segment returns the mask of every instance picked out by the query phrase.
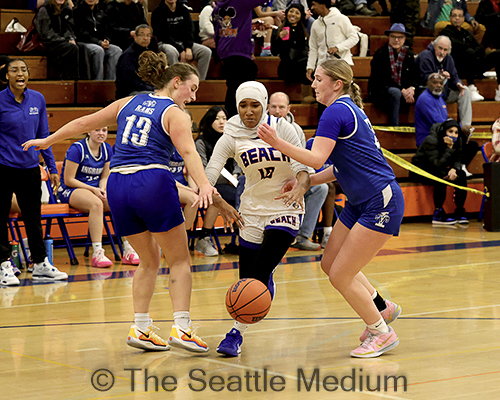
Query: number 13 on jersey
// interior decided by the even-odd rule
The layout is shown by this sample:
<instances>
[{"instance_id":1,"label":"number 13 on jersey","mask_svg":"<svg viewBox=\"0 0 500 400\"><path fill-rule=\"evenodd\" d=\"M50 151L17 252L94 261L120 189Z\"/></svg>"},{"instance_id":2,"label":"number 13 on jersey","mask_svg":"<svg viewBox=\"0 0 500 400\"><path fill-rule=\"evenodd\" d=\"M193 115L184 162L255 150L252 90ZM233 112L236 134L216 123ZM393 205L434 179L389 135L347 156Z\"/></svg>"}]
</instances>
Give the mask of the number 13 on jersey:
<instances>
[{"instance_id":1,"label":"number 13 on jersey","mask_svg":"<svg viewBox=\"0 0 500 400\"><path fill-rule=\"evenodd\" d=\"M133 144L137 146L146 146L148 142L149 134L151 127L151 120L146 117L139 117L139 118L135 115L131 115L126 118L127 123L123 133L121 143L127 145L129 141Z\"/></svg>"}]
</instances>

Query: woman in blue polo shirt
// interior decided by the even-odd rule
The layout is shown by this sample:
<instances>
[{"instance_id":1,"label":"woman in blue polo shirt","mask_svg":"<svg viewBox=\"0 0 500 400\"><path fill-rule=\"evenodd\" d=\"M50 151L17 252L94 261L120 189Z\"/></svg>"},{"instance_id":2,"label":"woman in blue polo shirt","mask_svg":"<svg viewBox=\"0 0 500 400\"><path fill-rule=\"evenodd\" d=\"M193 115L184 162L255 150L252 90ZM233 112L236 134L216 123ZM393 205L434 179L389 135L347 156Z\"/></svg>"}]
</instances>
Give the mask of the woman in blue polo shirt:
<instances>
[{"instance_id":1,"label":"woman in blue polo shirt","mask_svg":"<svg viewBox=\"0 0 500 400\"><path fill-rule=\"evenodd\" d=\"M4 217L3 227L0 231L0 253L1 285L18 285L19 281L13 272L11 263L9 259L11 251L9 244L7 223L13 192L17 195L17 200L23 216L34 266L33 275L33 280L60 280L67 279L68 275L60 271L50 263L47 257L43 240L41 220L41 178L39 164L39 152L33 148L23 152L21 144L30 139L48 137L49 131L45 101L41 93L26 88L29 78L29 68L23 59L11 59L6 66L8 87L0 93L0 185L2 189L0 193L0 212ZM41 151L50 171L52 184L57 187L59 179L52 151L49 149Z\"/></svg>"}]
</instances>

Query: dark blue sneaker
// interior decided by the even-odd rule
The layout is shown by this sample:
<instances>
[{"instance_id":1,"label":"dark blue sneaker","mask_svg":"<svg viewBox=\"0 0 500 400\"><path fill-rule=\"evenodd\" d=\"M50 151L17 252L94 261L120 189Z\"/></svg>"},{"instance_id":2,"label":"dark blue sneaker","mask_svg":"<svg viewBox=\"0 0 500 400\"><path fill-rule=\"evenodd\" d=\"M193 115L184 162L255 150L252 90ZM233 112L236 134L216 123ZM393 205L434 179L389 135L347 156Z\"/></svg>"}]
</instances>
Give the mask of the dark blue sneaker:
<instances>
[{"instance_id":1,"label":"dark blue sneaker","mask_svg":"<svg viewBox=\"0 0 500 400\"><path fill-rule=\"evenodd\" d=\"M468 224L469 222L469 221L466 216L465 211L465 209L461 208L463 209L457 209L453 215L453 217L457 222L459 224Z\"/></svg>"},{"instance_id":2,"label":"dark blue sneaker","mask_svg":"<svg viewBox=\"0 0 500 400\"><path fill-rule=\"evenodd\" d=\"M273 272L270 276L267 287L271 295L271 300L273 300L276 292L276 284L273 279L274 271Z\"/></svg>"},{"instance_id":3,"label":"dark blue sneaker","mask_svg":"<svg viewBox=\"0 0 500 400\"><path fill-rule=\"evenodd\" d=\"M446 214L442 208L438 209L436 209L433 216L432 223L434 225L453 225L457 223L457 219L450 217Z\"/></svg>"},{"instance_id":4,"label":"dark blue sneaker","mask_svg":"<svg viewBox=\"0 0 500 400\"><path fill-rule=\"evenodd\" d=\"M243 339L242 335L237 329L233 328L230 332L226 334L225 338L221 341L216 351L227 356L233 357L237 357L241 352L241 347Z\"/></svg>"}]
</instances>

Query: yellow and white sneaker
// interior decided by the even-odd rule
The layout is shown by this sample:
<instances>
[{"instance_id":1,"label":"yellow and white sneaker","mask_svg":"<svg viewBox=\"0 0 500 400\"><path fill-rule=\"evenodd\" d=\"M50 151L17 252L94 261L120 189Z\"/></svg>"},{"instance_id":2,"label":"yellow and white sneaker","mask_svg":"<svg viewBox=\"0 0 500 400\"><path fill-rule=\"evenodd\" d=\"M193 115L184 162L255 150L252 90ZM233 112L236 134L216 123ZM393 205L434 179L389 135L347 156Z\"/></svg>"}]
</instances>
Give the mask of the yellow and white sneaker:
<instances>
[{"instance_id":1,"label":"yellow and white sneaker","mask_svg":"<svg viewBox=\"0 0 500 400\"><path fill-rule=\"evenodd\" d=\"M149 351L165 351L170 350L171 346L162 338L155 333L160 329L152 325L145 330L140 328L135 324L131 326L128 336L127 341L127 345L137 348Z\"/></svg>"},{"instance_id":2,"label":"yellow and white sneaker","mask_svg":"<svg viewBox=\"0 0 500 400\"><path fill-rule=\"evenodd\" d=\"M194 333L195 329L192 325L187 331L174 324L172 328L168 342L171 346L183 348L189 351L198 352L207 352L209 349L208 345L199 337Z\"/></svg>"}]
</instances>

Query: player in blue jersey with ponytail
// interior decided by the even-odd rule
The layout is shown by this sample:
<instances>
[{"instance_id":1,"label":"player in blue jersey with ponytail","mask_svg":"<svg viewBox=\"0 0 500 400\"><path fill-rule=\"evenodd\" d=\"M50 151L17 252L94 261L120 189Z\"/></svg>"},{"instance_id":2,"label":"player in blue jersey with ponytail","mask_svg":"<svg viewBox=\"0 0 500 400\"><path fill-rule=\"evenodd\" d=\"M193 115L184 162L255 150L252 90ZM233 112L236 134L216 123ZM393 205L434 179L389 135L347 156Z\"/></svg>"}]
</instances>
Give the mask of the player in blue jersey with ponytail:
<instances>
[{"instance_id":1,"label":"player in blue jersey with ponytail","mask_svg":"<svg viewBox=\"0 0 500 400\"><path fill-rule=\"evenodd\" d=\"M330 281L367 325L360 339L362 344L350 353L352 357L369 358L378 356L398 345L400 341L393 329L387 325L400 315L401 307L381 297L361 271L379 251L391 236L398 236L404 210L404 199L394 174L384 157L370 121L362 110L363 106L358 85L353 82L352 68L343 60L329 60L320 64L315 71L315 79L312 86L315 90L317 101L327 106L320 119L312 150L295 147L279 138L270 126L263 124L258 128L258 135L276 149L298 161L317 169L328 160L333 166L311 177L311 185L328 182L337 179L348 200L333 229L325 249L321 264Z\"/></svg>"},{"instance_id":2,"label":"player in blue jersey with ponytail","mask_svg":"<svg viewBox=\"0 0 500 400\"><path fill-rule=\"evenodd\" d=\"M186 233L178 192L172 174L168 169L169 159L175 148L179 151L199 189L199 204L203 207L220 200L216 190L209 183L192 138L190 119L183 111L186 104L195 100L199 84L198 71L190 64L180 63L168 67L165 55L147 51L140 56L138 74L144 80L153 84L158 90L152 94L143 94L118 100L102 110L71 122L46 139L29 141L24 144L25 151L28 147L46 148L59 140L118 122L117 136L107 186L107 195L117 234L126 237L139 255L140 263L134 275L133 296L135 323L131 326L127 340L128 345L146 350L158 351L169 350L171 344L195 352L208 352L208 345L194 333L189 313L192 281L190 259ZM174 313L174 323L168 341L158 335L149 315L149 309L160 265L160 246L170 269L169 291ZM233 208L224 208L220 213L239 221L239 216Z\"/></svg>"}]
</instances>

